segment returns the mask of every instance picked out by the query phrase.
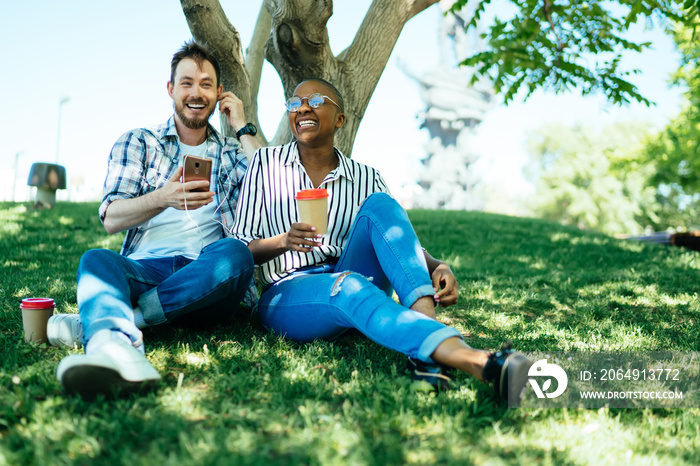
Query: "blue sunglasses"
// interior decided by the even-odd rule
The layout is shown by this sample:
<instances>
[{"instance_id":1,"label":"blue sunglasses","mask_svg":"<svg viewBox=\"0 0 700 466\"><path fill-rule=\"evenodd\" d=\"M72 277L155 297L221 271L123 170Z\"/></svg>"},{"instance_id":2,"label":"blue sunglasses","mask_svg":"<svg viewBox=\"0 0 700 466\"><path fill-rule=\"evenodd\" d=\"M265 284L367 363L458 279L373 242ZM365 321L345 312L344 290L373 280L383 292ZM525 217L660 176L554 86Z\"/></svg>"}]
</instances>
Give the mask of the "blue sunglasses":
<instances>
[{"instance_id":1,"label":"blue sunglasses","mask_svg":"<svg viewBox=\"0 0 700 466\"><path fill-rule=\"evenodd\" d=\"M338 104L329 97L320 93L313 93L306 97L291 96L285 103L288 112L293 113L297 112L301 106L304 99L308 100L308 105L312 108L319 108L325 103L325 99L327 99L332 103L342 110L339 104Z\"/></svg>"}]
</instances>

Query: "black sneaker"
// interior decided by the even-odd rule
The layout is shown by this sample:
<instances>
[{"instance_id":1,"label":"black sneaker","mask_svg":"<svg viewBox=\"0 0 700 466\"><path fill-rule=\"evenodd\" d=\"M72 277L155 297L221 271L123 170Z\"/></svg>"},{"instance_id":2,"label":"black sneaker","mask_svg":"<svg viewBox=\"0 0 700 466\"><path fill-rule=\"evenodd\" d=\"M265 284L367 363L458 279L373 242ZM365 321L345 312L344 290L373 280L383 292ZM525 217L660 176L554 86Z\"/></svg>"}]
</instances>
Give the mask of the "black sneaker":
<instances>
[{"instance_id":1,"label":"black sneaker","mask_svg":"<svg viewBox=\"0 0 700 466\"><path fill-rule=\"evenodd\" d=\"M525 356L512 349L512 343L508 342L497 352L491 353L482 373L483 379L487 382L493 383L495 391L500 401L507 402L509 407L514 407L519 405L528 380L528 373L529 369L533 363Z\"/></svg>"},{"instance_id":2,"label":"black sneaker","mask_svg":"<svg viewBox=\"0 0 700 466\"><path fill-rule=\"evenodd\" d=\"M407 366L411 374L414 382L427 382L435 391L443 391L449 389L449 384L451 380L447 373L447 368L439 364L431 364L409 357L408 358Z\"/></svg>"}]
</instances>

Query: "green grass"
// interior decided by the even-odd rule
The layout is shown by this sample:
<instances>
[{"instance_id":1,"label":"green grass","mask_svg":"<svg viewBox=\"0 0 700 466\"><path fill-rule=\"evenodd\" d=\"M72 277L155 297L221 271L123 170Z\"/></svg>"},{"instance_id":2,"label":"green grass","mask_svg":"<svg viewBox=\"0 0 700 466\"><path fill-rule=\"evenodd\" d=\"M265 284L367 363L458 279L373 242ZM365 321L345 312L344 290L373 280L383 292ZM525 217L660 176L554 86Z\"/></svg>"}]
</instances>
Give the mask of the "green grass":
<instances>
[{"instance_id":1,"label":"green grass","mask_svg":"<svg viewBox=\"0 0 700 466\"><path fill-rule=\"evenodd\" d=\"M463 374L455 377L452 391L436 396L411 390L404 358L352 332L333 343L294 344L266 333L257 323L242 318L230 324L201 329L167 327L145 332L148 356L164 378L155 392L111 401L86 402L64 394L55 376L56 363L74 350L28 345L23 339L19 303L27 296L51 296L57 300L59 312L77 312L74 277L81 253L90 248L103 247L118 250L123 236L107 236L97 218L97 204L60 203L52 211L33 211L26 204L0 203L0 352L0 465L121 464L378 464L700 464L700 410L589 410L577 409L509 410L496 404L490 387ZM699 254L681 249L622 241L537 220L467 212L411 211L410 215L425 248L451 264L461 284L458 304L440 313L439 319L459 328L474 347L495 348L510 338L520 350L660 350L699 351Z\"/></svg>"}]
</instances>

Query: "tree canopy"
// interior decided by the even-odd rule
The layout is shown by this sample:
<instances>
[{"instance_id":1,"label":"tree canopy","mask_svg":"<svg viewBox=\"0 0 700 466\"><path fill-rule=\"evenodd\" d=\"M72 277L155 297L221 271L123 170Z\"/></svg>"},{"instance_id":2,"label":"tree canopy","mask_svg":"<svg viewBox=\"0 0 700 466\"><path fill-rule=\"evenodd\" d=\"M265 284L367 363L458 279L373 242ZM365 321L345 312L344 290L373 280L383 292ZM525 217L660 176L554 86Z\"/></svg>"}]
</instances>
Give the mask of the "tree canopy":
<instances>
[{"instance_id":1,"label":"tree canopy","mask_svg":"<svg viewBox=\"0 0 700 466\"><path fill-rule=\"evenodd\" d=\"M544 127L530 140L532 152L536 160L538 187L535 212L544 217L610 232L635 232L646 226L661 230L671 227L696 228L700 225L700 49L693 24L678 24L673 35L677 48L681 55L680 66L670 80L684 89L682 109L660 132L635 124L620 124L606 128L604 132L594 133L591 128Z\"/></svg>"},{"instance_id":2,"label":"tree canopy","mask_svg":"<svg viewBox=\"0 0 700 466\"><path fill-rule=\"evenodd\" d=\"M642 155L645 163L654 168L649 184L658 187L659 218L662 227L679 225L691 227L700 225L700 46L696 32L696 27L681 25L675 30L674 37L677 48L681 55L680 67L672 77L672 82L685 89L681 112L657 135L650 138Z\"/></svg>"},{"instance_id":3,"label":"tree canopy","mask_svg":"<svg viewBox=\"0 0 700 466\"><path fill-rule=\"evenodd\" d=\"M677 186L680 190L690 194L700 192L700 46L692 28L680 27L675 32L674 37L678 50L681 54L681 65L672 78L674 83L685 88L684 97L680 114L670 122L664 130L647 147L648 161L654 165L656 170L653 180L657 183Z\"/></svg>"},{"instance_id":4,"label":"tree canopy","mask_svg":"<svg viewBox=\"0 0 700 466\"><path fill-rule=\"evenodd\" d=\"M627 52L640 52L651 44L628 39L627 34L632 25L643 22L670 30L674 23L692 24L698 16L700 0L509 0L516 12L508 19L496 17L488 27L480 26L486 46L464 60L462 64L474 68L474 81L485 78L493 82L496 92L502 94L506 102L510 102L519 91L524 90L526 97L538 89L561 92L578 88L584 95L600 91L611 103L622 104L636 101L649 105L651 104L629 80L630 76L639 73L637 69L627 70L621 66L623 54ZM492 0L456 0L450 11L457 11L469 5L475 10L466 28L476 28L487 10L494 6Z\"/></svg>"}]
</instances>

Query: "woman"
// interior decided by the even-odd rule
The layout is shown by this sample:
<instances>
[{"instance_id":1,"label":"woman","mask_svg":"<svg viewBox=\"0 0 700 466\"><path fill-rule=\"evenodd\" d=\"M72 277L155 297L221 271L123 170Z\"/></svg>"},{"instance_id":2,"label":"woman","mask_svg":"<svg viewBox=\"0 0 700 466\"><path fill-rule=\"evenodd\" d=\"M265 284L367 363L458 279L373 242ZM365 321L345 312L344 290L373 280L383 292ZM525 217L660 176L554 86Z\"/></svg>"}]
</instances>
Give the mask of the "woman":
<instances>
[{"instance_id":1,"label":"woman","mask_svg":"<svg viewBox=\"0 0 700 466\"><path fill-rule=\"evenodd\" d=\"M255 154L244 180L237 208L233 234L247 244L261 270L263 290L259 305L260 316L264 326L287 338L303 342L337 337L349 328L355 328L379 344L408 355L416 377L442 387L447 379L439 368L443 365L462 370L481 380L494 383L499 397L516 403L525 385L530 361L509 348L493 353L472 349L463 341L458 331L435 320L435 303L448 307L457 301L457 282L448 265L435 259L422 249L405 211L389 196L385 182L376 170L348 159L334 147L334 134L346 123L342 95L332 84L314 77L301 83L286 103L291 130L296 141L282 146L262 148ZM323 188L329 192L328 233L320 235L313 226L297 222L295 195L299 190ZM393 288L403 304L398 304L390 297Z\"/></svg>"}]
</instances>

